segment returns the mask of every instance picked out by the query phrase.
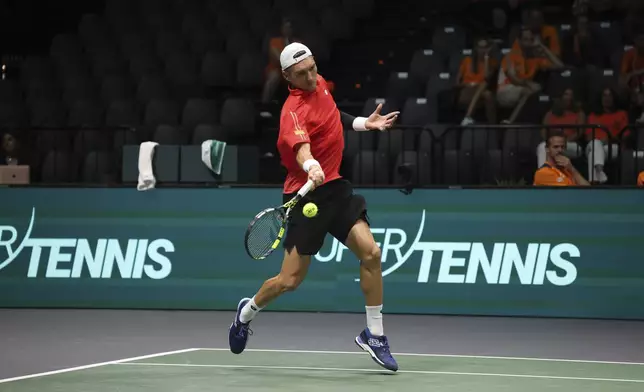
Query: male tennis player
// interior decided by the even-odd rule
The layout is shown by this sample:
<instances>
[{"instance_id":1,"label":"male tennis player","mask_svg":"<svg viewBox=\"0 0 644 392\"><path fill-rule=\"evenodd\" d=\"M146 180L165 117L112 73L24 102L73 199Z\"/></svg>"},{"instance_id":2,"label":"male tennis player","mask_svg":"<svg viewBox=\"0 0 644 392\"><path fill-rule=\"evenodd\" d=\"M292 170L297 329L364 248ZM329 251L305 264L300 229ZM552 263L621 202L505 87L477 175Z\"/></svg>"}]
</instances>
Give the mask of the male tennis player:
<instances>
[{"instance_id":1,"label":"male tennis player","mask_svg":"<svg viewBox=\"0 0 644 392\"><path fill-rule=\"evenodd\" d=\"M300 43L292 43L285 47L280 56L283 77L288 81L290 93L282 108L277 146L281 156L281 161L288 171L283 190L284 203L290 200L310 178L314 183L314 188L298 204L293 212L284 241L285 254L280 273L266 281L253 298L243 298L238 305L236 316L229 330L229 341L231 352L238 354L245 349L249 334L249 324L258 312L283 293L296 289L305 277L313 255L319 251L328 232L350 249L360 261L360 284L366 303L366 327L355 339L356 344L371 355L375 362L387 369L396 371L398 366L390 351L387 338L384 334L382 319L383 289L381 265L381 252L373 237L368 224L365 198L353 193L352 185L339 174L344 146L344 125L350 126L357 131L386 130L394 124L399 112L380 115L381 105L368 117L354 117L339 111L324 79L318 74L314 58L309 48ZM308 202L314 202L318 207L318 213L313 219L303 216L302 207Z\"/></svg>"}]
</instances>

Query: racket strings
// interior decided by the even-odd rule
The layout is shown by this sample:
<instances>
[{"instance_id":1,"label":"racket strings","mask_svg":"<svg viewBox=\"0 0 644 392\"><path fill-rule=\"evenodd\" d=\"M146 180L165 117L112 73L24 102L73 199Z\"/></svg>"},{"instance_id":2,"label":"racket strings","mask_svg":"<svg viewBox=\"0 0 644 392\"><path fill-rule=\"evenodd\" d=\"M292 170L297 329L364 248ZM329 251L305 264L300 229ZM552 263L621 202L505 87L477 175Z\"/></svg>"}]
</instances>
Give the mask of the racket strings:
<instances>
[{"instance_id":1,"label":"racket strings","mask_svg":"<svg viewBox=\"0 0 644 392\"><path fill-rule=\"evenodd\" d=\"M272 210L274 211L267 212L254 222L248 234L247 247L253 257L262 257L266 255L270 252L275 241L278 237L279 232L284 222L285 216L280 210Z\"/></svg>"}]
</instances>

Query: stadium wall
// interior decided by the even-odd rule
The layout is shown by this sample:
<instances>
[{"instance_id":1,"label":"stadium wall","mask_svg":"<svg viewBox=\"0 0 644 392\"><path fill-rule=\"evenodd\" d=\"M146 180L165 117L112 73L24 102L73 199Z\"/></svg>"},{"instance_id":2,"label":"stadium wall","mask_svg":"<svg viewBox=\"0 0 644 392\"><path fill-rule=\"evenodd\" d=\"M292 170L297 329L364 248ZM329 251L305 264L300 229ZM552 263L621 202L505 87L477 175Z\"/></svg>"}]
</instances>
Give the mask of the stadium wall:
<instances>
[{"instance_id":1,"label":"stadium wall","mask_svg":"<svg viewBox=\"0 0 644 392\"><path fill-rule=\"evenodd\" d=\"M367 198L372 230L382 248L385 285L385 311L393 313L497 315L644 319L644 192L634 189L462 189L416 190L408 196L395 189L366 189L358 191ZM266 278L279 272L281 251L260 262L249 259L242 244L247 223L259 210L281 201L280 189L182 189L160 188L143 193L134 189L0 188L0 257L0 307L78 307L103 308L202 309L233 310L241 296L252 295ZM315 257L306 280L297 291L285 295L270 306L270 310L363 312L363 303L358 281L358 263L352 255L329 236L321 252Z\"/></svg>"}]
</instances>

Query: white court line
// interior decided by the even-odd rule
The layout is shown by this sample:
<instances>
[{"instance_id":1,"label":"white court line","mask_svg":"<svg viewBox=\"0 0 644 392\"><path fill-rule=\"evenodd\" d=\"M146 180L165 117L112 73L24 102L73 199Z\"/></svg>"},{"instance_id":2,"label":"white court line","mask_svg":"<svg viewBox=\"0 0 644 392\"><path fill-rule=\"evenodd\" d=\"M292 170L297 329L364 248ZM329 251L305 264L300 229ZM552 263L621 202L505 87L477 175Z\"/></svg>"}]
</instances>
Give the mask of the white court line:
<instances>
[{"instance_id":1,"label":"white court line","mask_svg":"<svg viewBox=\"0 0 644 392\"><path fill-rule=\"evenodd\" d=\"M127 366L156 366L179 367L218 368L225 368L283 370L326 371L355 372L388 373L386 370L370 369L335 368L315 367L281 366L247 365L220 365L198 364L180 364L158 363L140 363L119 363L116 365ZM573 376L554 376L538 375L516 374L480 373L464 372L428 371L413 370L398 370L397 373L402 373L432 375L448 375L471 376L505 377L516 378L556 379L566 380L587 381L617 382L628 383L644 383L644 380L603 378L571 377Z\"/></svg>"},{"instance_id":2,"label":"white court line","mask_svg":"<svg viewBox=\"0 0 644 392\"><path fill-rule=\"evenodd\" d=\"M10 378L0 379L0 383L4 383L21 380L58 374L82 370L114 364L118 364L122 362L140 360L188 352L199 350L195 348L189 348L191 349L186 349L164 352L141 356L121 359L112 361L103 362L80 366L67 368L45 372L32 374Z\"/></svg>"},{"instance_id":3,"label":"white court line","mask_svg":"<svg viewBox=\"0 0 644 392\"><path fill-rule=\"evenodd\" d=\"M626 362L606 361L588 360L566 359L555 359L539 358L517 357L491 356L462 355L442 354L410 353L399 353L393 352L394 357L395 356L439 357L473 359L511 360L532 361L557 362L582 363L608 364L644 366L644 363L636 362ZM289 353L314 354L330 354L353 355L363 355L366 353L359 351L326 351L304 350L261 349L246 349L245 352ZM227 348L199 348L200 351L231 351Z\"/></svg>"}]
</instances>

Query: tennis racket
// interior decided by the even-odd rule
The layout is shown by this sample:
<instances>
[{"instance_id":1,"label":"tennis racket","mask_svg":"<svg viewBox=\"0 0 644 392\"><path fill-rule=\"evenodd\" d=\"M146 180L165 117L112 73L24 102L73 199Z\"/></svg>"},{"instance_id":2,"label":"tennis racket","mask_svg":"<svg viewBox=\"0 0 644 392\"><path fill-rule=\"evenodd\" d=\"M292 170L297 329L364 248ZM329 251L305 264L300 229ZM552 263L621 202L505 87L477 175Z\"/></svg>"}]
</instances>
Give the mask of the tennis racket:
<instances>
[{"instance_id":1,"label":"tennis racket","mask_svg":"<svg viewBox=\"0 0 644 392\"><path fill-rule=\"evenodd\" d=\"M250 257L256 260L264 259L272 253L278 247L282 240L292 211L295 206L310 190L313 185L313 181L309 180L298 192L299 193L286 203L280 206L265 209L256 215L247 228L245 235L245 248Z\"/></svg>"}]
</instances>

